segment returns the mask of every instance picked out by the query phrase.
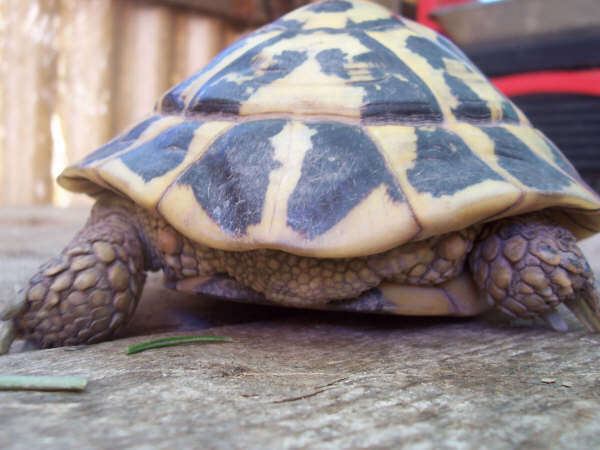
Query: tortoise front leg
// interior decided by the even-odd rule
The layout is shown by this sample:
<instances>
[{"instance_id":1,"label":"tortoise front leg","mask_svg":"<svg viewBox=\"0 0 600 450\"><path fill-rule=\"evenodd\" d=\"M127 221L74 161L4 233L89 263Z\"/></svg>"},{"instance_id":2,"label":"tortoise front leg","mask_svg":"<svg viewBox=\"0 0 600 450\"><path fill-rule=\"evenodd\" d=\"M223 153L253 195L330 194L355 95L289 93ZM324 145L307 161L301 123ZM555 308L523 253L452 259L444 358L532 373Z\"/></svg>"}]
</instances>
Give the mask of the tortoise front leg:
<instances>
[{"instance_id":1,"label":"tortoise front leg","mask_svg":"<svg viewBox=\"0 0 600 450\"><path fill-rule=\"evenodd\" d=\"M590 331L596 332L600 331L600 296L595 284L593 272L578 246L574 237L567 229L549 222L543 215L531 214L505 219L486 225L476 243L470 257L470 264L476 284L488 294L500 310L513 317L530 317L538 315L544 318L554 329L567 330L566 322L554 311L560 303L564 303Z\"/></svg>"},{"instance_id":2,"label":"tortoise front leg","mask_svg":"<svg viewBox=\"0 0 600 450\"><path fill-rule=\"evenodd\" d=\"M18 307L4 312L2 320L12 319L18 333L22 333L27 341L34 346L44 348L68 345L89 344L109 339L125 324L134 311L142 290L145 278L144 248L135 224L130 221L127 209L98 201L88 222L60 254L40 267L39 272L33 276ZM4 343L0 343L0 350L6 352L12 340L10 323L3 325L4 333Z\"/></svg>"}]
</instances>

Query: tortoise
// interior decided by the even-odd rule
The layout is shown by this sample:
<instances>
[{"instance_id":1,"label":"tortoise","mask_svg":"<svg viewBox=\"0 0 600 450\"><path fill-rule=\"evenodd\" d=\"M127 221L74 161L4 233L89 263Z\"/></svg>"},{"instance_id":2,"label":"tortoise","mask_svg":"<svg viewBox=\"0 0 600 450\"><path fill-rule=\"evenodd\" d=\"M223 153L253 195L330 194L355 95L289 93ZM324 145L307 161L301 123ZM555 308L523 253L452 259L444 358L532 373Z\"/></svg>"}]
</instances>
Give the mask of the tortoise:
<instances>
[{"instance_id":1,"label":"tortoise","mask_svg":"<svg viewBox=\"0 0 600 450\"><path fill-rule=\"evenodd\" d=\"M169 287L233 300L300 307L415 315L473 316L494 307L513 317L542 317L555 329L567 328L555 307L564 302L590 331L600 331L599 296L592 272L575 241L600 231L600 200L553 143L531 125L521 111L498 91L452 42L431 30L367 1L332 0L306 5L261 28L224 50L205 68L163 95L151 116L61 173L57 181L65 188L97 198L88 222L60 254L45 264L31 280L21 300L2 315L5 329L14 328L38 347L94 343L112 337L133 314L148 271L163 270Z\"/></svg>"}]
</instances>

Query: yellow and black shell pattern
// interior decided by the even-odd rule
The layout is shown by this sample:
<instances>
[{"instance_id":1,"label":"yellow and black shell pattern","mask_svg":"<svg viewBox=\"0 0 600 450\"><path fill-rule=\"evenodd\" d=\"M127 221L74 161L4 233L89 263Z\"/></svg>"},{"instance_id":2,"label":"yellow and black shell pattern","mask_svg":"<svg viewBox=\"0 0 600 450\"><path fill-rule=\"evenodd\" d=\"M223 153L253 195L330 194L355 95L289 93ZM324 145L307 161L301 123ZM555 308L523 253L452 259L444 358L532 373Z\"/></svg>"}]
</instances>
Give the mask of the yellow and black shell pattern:
<instances>
[{"instance_id":1,"label":"yellow and black shell pattern","mask_svg":"<svg viewBox=\"0 0 600 450\"><path fill-rule=\"evenodd\" d=\"M460 50L447 39L376 4L364 1L333 0L307 5L254 32L223 51L209 65L165 94L158 102L153 115L63 172L58 182L67 189L94 194L103 189L114 191L157 213L188 238L211 247L229 250L272 248L314 257L350 257L380 252L407 242L467 227L471 224L548 208L580 238L600 231L600 199L582 180L561 152L539 131L534 129L518 108L496 90Z\"/></svg>"}]
</instances>

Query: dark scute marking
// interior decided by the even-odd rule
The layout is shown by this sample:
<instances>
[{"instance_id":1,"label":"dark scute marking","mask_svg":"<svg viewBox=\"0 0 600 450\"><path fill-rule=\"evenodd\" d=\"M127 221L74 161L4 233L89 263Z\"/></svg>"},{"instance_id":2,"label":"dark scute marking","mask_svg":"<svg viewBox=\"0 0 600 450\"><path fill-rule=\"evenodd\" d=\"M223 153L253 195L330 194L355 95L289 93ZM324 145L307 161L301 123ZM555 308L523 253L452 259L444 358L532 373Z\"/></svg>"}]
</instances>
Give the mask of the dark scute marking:
<instances>
[{"instance_id":1,"label":"dark scute marking","mask_svg":"<svg viewBox=\"0 0 600 450\"><path fill-rule=\"evenodd\" d=\"M387 193L393 201L400 202L404 200L393 176L388 170L384 159L371 139L360 127L333 122L319 122L308 125L317 132L311 137L312 145L305 156L301 171L301 176L288 201L287 222L289 226L311 239L324 233L341 220L366 197L374 189L383 184L387 186Z\"/></svg>"},{"instance_id":2,"label":"dark scute marking","mask_svg":"<svg viewBox=\"0 0 600 450\"><path fill-rule=\"evenodd\" d=\"M248 36L247 38L237 41L223 50L201 70L185 80L173 88L163 97L160 108L162 113L170 113L182 111L185 106L185 98L183 95L184 90L200 76L209 71L222 62L222 60L240 48L246 45Z\"/></svg>"},{"instance_id":3,"label":"dark scute marking","mask_svg":"<svg viewBox=\"0 0 600 450\"><path fill-rule=\"evenodd\" d=\"M241 103L245 101L259 88L276 80L286 76L307 59L306 51L298 51L284 50L279 54L273 56L274 63L267 67L257 67L256 61L260 60L261 51L279 41L296 36L299 32L286 31L248 50L234 61L215 74L195 95L188 107L190 111L201 113L215 113L238 114ZM239 83L225 79L228 76L240 75L246 80Z\"/></svg>"},{"instance_id":4,"label":"dark scute marking","mask_svg":"<svg viewBox=\"0 0 600 450\"><path fill-rule=\"evenodd\" d=\"M127 133L123 136L122 140L129 141L134 140L139 138L144 131L153 123L162 117L158 116L153 116L143 121L135 126Z\"/></svg>"},{"instance_id":5,"label":"dark scute marking","mask_svg":"<svg viewBox=\"0 0 600 450\"><path fill-rule=\"evenodd\" d=\"M384 31L399 28L404 28L405 25L400 18L396 17L390 17L388 18L378 19L362 21L363 22L355 22L350 19L347 20L346 29L351 30L376 31Z\"/></svg>"},{"instance_id":6,"label":"dark scute marking","mask_svg":"<svg viewBox=\"0 0 600 450\"><path fill-rule=\"evenodd\" d=\"M389 17L389 18L369 20L357 22L348 19L345 28L340 28L322 27L303 30L305 23L291 19L280 19L263 28L262 30L269 31L277 29L300 31L304 34L312 34L318 32L327 32L333 34L346 34L349 30L368 31L384 31L397 28L405 27L404 22L398 17Z\"/></svg>"},{"instance_id":7,"label":"dark scute marking","mask_svg":"<svg viewBox=\"0 0 600 450\"><path fill-rule=\"evenodd\" d=\"M282 164L273 159L274 149L269 139L278 134L283 128L287 121L278 119L247 122L237 125L218 138L198 161L191 165L176 183L191 187L198 202L204 210L223 230L239 236L244 234L249 225L260 223L264 201L269 182L269 173Z\"/></svg>"},{"instance_id":8,"label":"dark scute marking","mask_svg":"<svg viewBox=\"0 0 600 450\"><path fill-rule=\"evenodd\" d=\"M302 29L305 23L294 19L285 19L281 18L264 27L260 31L267 32L271 31L274 29L292 30L297 31Z\"/></svg>"},{"instance_id":9,"label":"dark scute marking","mask_svg":"<svg viewBox=\"0 0 600 450\"><path fill-rule=\"evenodd\" d=\"M316 55L316 59L320 65L323 73L327 75L335 75L344 79L349 79L350 76L345 68L345 64L347 63L346 54L339 49L328 49L320 52Z\"/></svg>"},{"instance_id":10,"label":"dark scute marking","mask_svg":"<svg viewBox=\"0 0 600 450\"><path fill-rule=\"evenodd\" d=\"M492 114L487 102L477 95L464 81L445 72L444 79L450 88L451 92L455 97L459 103L452 111L457 119L473 122L483 122L491 120Z\"/></svg>"},{"instance_id":11,"label":"dark scute marking","mask_svg":"<svg viewBox=\"0 0 600 450\"><path fill-rule=\"evenodd\" d=\"M394 121L409 122L424 121L441 122L443 118L441 110L433 94L427 85L400 59L389 49L374 39L359 31L354 31L350 33L371 51L353 57L354 61L366 63L370 66L369 71L374 80L368 81L353 82L354 85L363 87L366 93L361 111L362 118L375 122Z\"/></svg>"},{"instance_id":12,"label":"dark scute marking","mask_svg":"<svg viewBox=\"0 0 600 450\"><path fill-rule=\"evenodd\" d=\"M161 117L157 115L149 118L143 121L130 130L128 133L117 137L111 141L90 154L82 161L82 165L88 164L98 160L103 159L126 148L132 144L135 140L139 138L144 131L154 122L161 118Z\"/></svg>"},{"instance_id":13,"label":"dark scute marking","mask_svg":"<svg viewBox=\"0 0 600 450\"><path fill-rule=\"evenodd\" d=\"M495 154L498 160L499 165L525 185L543 191L559 191L572 183L572 180L566 175L545 161L536 154L521 140L504 128L500 127L482 127L481 129L494 141L495 147Z\"/></svg>"},{"instance_id":14,"label":"dark scute marking","mask_svg":"<svg viewBox=\"0 0 600 450\"><path fill-rule=\"evenodd\" d=\"M309 7L309 10L319 13L336 12L343 12L353 8L352 3L345 1L327 1L318 3Z\"/></svg>"},{"instance_id":15,"label":"dark scute marking","mask_svg":"<svg viewBox=\"0 0 600 450\"><path fill-rule=\"evenodd\" d=\"M190 143L194 136L194 131L203 123L197 122L183 122L164 131L151 140L126 152L119 157L129 169L141 176L145 182L161 176L178 166L184 159Z\"/></svg>"},{"instance_id":16,"label":"dark scute marking","mask_svg":"<svg viewBox=\"0 0 600 450\"><path fill-rule=\"evenodd\" d=\"M445 37L437 33L437 42L446 50L451 54L452 54L455 59L460 60L470 66L474 67L472 62L461 49L457 46L451 41Z\"/></svg>"},{"instance_id":17,"label":"dark scute marking","mask_svg":"<svg viewBox=\"0 0 600 450\"><path fill-rule=\"evenodd\" d=\"M552 141L545 136L541 135L544 141L550 150L552 154L554 162L563 170L570 175L579 181L581 179L580 175L571 163L565 156L556 146Z\"/></svg>"},{"instance_id":18,"label":"dark scute marking","mask_svg":"<svg viewBox=\"0 0 600 450\"><path fill-rule=\"evenodd\" d=\"M520 118L514 105L509 101L506 100L502 102L502 118L504 122L513 123L520 123Z\"/></svg>"},{"instance_id":19,"label":"dark scute marking","mask_svg":"<svg viewBox=\"0 0 600 450\"><path fill-rule=\"evenodd\" d=\"M472 122L489 121L492 116L490 109L486 101L481 98L461 79L452 75L445 71L444 78L458 102L458 106L452 109L457 119L460 119ZM439 70L446 70L446 64L443 59L455 60L465 65L465 60L459 57L446 46L440 46L428 39L421 37L411 36L407 38L406 44L408 49L426 59L430 66ZM471 67L467 63L467 70L471 71ZM510 115L511 111L507 109L507 114Z\"/></svg>"},{"instance_id":20,"label":"dark scute marking","mask_svg":"<svg viewBox=\"0 0 600 450\"><path fill-rule=\"evenodd\" d=\"M447 195L452 195L470 186L486 180L503 180L503 178L476 156L462 139L457 135L441 128L437 128L433 130L419 128L415 130L417 137L417 154L413 168L407 170L407 177L412 186L420 192L426 192L436 197Z\"/></svg>"},{"instance_id":21,"label":"dark scute marking","mask_svg":"<svg viewBox=\"0 0 600 450\"><path fill-rule=\"evenodd\" d=\"M184 106L184 102L180 92L175 92L173 89L163 96L162 100L160 104L160 111L166 114L173 113L182 110ZM185 81L191 84L191 78Z\"/></svg>"},{"instance_id":22,"label":"dark scute marking","mask_svg":"<svg viewBox=\"0 0 600 450\"><path fill-rule=\"evenodd\" d=\"M426 59L431 66L436 69L445 69L445 64L443 58L453 59L453 60L457 59L454 55L444 50L439 46L435 44L428 39L421 37L413 36L409 36L406 41L406 47L414 53Z\"/></svg>"},{"instance_id":23,"label":"dark scute marking","mask_svg":"<svg viewBox=\"0 0 600 450\"><path fill-rule=\"evenodd\" d=\"M419 55L426 59L433 68L437 69L445 69L446 65L444 61L444 58L456 61L465 65L468 71L479 73L477 69L463 52L450 41L442 36L438 35L436 43L424 37L414 36L409 36L406 41L407 48L414 53Z\"/></svg>"},{"instance_id":24,"label":"dark scute marking","mask_svg":"<svg viewBox=\"0 0 600 450\"><path fill-rule=\"evenodd\" d=\"M183 110L185 105L185 99L182 92L201 74L197 73L190 77L173 88L163 96L159 108L162 113L167 114L175 113Z\"/></svg>"}]
</instances>

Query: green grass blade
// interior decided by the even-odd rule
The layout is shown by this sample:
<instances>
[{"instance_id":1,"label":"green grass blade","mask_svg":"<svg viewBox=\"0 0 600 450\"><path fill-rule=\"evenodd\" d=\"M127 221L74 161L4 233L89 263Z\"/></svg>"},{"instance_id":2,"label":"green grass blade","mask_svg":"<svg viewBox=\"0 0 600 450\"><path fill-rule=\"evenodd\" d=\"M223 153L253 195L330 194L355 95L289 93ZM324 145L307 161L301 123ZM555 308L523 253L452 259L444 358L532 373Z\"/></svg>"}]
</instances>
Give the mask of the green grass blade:
<instances>
[{"instance_id":1,"label":"green grass blade","mask_svg":"<svg viewBox=\"0 0 600 450\"><path fill-rule=\"evenodd\" d=\"M0 375L0 390L26 390L49 391L83 391L87 384L87 379L83 377L69 376L39 376L17 375Z\"/></svg>"},{"instance_id":2,"label":"green grass blade","mask_svg":"<svg viewBox=\"0 0 600 450\"><path fill-rule=\"evenodd\" d=\"M138 353L146 350L192 343L204 343L227 342L232 342L231 338L224 336L200 335L196 335L192 336L186 336L165 338L149 341L131 346L126 351L127 355Z\"/></svg>"}]
</instances>

